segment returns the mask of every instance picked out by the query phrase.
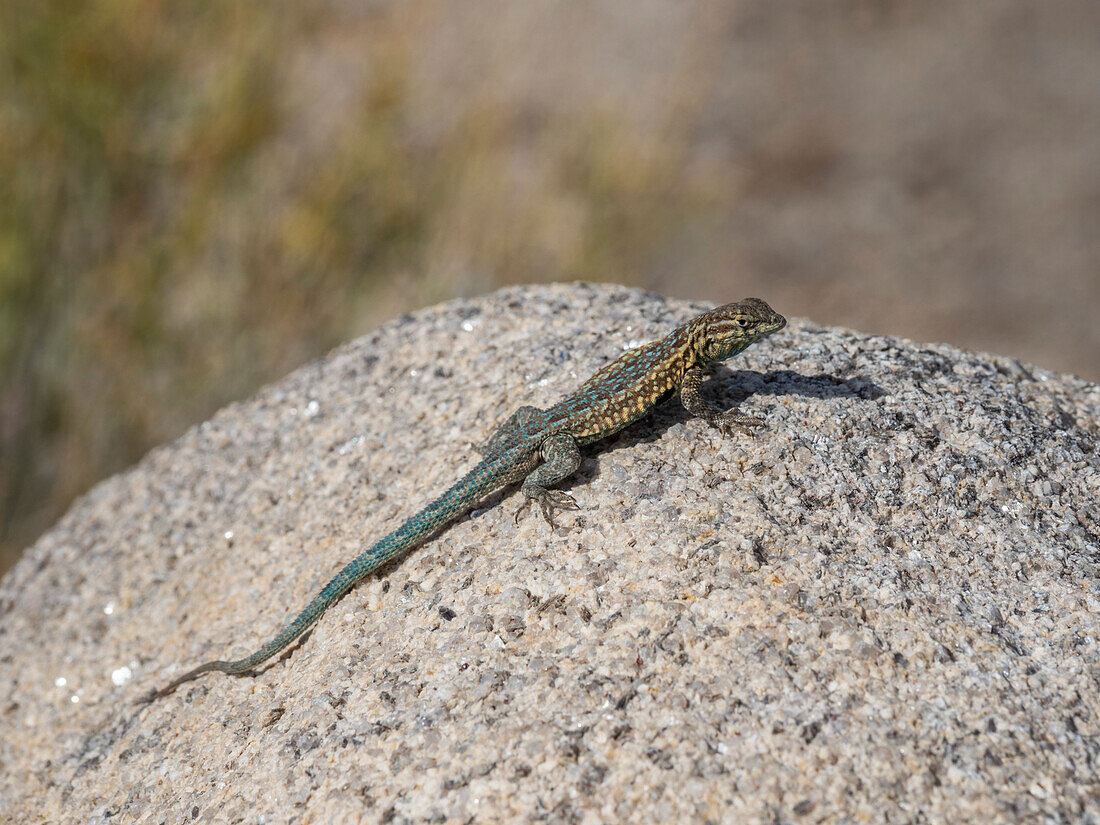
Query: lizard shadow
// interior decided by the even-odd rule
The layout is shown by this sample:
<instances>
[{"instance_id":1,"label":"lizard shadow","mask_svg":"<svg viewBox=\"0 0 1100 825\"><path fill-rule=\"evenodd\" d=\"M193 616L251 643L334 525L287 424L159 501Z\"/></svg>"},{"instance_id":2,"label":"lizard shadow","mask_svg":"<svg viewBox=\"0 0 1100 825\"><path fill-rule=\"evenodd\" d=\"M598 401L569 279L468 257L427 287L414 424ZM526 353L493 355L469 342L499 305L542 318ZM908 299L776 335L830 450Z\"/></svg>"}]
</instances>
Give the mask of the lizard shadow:
<instances>
[{"instance_id":1,"label":"lizard shadow","mask_svg":"<svg viewBox=\"0 0 1100 825\"><path fill-rule=\"evenodd\" d=\"M826 373L805 375L789 370L762 372L751 370L734 370L721 365L712 368L712 373L703 386L703 393L722 409L737 407L744 412L767 416L768 406L741 408L742 403L756 396L799 396L823 400L844 398L875 401L889 393L870 379L858 375L845 378ZM697 419L679 403L676 392L672 392L644 417L604 443L598 443L585 450L586 458L656 441L669 429L678 424L684 424ZM584 485L598 476L598 469L594 462L586 460L578 472L557 486L562 490ZM767 425L759 433L766 438Z\"/></svg>"}]
</instances>

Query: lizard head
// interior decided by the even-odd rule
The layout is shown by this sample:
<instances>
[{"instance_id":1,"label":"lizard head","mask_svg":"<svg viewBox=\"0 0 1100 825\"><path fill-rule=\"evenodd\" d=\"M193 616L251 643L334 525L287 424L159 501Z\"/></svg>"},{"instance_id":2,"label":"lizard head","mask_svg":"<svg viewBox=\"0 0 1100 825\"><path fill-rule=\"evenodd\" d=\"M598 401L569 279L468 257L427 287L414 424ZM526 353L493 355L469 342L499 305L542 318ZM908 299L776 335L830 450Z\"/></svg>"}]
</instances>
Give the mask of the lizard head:
<instances>
[{"instance_id":1,"label":"lizard head","mask_svg":"<svg viewBox=\"0 0 1100 825\"><path fill-rule=\"evenodd\" d=\"M742 351L753 343L785 327L786 319L771 309L765 301L755 298L748 298L741 301L724 305L703 313L689 323L697 357L704 363L726 359Z\"/></svg>"}]
</instances>

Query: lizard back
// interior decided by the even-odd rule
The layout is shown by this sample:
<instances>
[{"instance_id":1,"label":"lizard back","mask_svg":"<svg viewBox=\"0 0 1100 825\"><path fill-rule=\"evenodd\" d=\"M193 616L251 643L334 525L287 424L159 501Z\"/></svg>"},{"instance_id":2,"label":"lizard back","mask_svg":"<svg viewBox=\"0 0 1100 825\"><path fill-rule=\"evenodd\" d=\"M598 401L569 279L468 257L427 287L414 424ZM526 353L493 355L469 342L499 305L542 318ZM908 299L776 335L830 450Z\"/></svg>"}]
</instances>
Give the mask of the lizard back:
<instances>
[{"instance_id":1,"label":"lizard back","mask_svg":"<svg viewBox=\"0 0 1100 825\"><path fill-rule=\"evenodd\" d=\"M598 371L573 393L546 411L550 425L567 432L583 444L602 439L638 420L656 404L679 387L687 370L693 362L691 341L686 326L681 326L665 337L630 350Z\"/></svg>"}]
</instances>

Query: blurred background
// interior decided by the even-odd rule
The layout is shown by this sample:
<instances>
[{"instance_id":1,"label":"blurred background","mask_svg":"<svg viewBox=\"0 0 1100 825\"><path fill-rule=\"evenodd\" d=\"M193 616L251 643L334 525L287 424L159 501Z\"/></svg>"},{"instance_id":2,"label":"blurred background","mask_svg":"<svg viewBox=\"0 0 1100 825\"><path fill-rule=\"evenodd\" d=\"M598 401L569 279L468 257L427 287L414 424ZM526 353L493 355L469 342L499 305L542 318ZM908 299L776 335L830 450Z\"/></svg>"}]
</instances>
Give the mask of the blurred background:
<instances>
[{"instance_id":1,"label":"blurred background","mask_svg":"<svg viewBox=\"0 0 1100 825\"><path fill-rule=\"evenodd\" d=\"M789 316L991 351L1100 380L1100 4L1093 0L903 0L510 2L407 0L241 0L181 3L164 0L0 0L0 571L81 493L225 404L403 311L510 283L578 279L638 284L669 295L721 302L757 294Z\"/></svg>"}]
</instances>

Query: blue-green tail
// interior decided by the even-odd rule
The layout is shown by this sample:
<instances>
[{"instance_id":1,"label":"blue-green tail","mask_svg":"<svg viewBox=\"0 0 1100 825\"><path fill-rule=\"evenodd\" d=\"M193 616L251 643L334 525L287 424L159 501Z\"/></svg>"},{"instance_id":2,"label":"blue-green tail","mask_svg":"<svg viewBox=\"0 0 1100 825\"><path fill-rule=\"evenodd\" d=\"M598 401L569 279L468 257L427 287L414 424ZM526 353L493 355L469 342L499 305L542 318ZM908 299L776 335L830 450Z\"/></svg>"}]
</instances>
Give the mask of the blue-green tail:
<instances>
[{"instance_id":1,"label":"blue-green tail","mask_svg":"<svg viewBox=\"0 0 1100 825\"><path fill-rule=\"evenodd\" d=\"M361 579L388 561L413 547L444 525L455 519L482 497L498 487L510 482L520 451L514 450L483 460L447 491L346 565L318 592L304 609L277 636L250 655L237 660L208 662L193 669L145 697L145 702L168 694L181 684L209 671L237 674L251 670L291 644L316 622L330 605L337 601Z\"/></svg>"}]
</instances>

